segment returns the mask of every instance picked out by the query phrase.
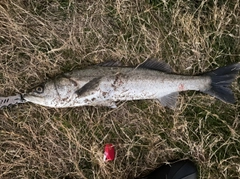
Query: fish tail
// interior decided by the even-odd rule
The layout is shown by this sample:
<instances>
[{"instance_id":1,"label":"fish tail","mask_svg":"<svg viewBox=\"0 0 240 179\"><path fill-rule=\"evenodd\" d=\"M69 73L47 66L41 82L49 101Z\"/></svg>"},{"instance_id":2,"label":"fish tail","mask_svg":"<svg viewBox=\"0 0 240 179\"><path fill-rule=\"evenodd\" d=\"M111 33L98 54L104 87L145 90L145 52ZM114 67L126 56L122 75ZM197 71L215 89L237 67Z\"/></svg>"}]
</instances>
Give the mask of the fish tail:
<instances>
[{"instance_id":1,"label":"fish tail","mask_svg":"<svg viewBox=\"0 0 240 179\"><path fill-rule=\"evenodd\" d=\"M218 68L218 69L202 74L210 77L211 78L211 82L210 87L208 90L204 91L203 92L211 95L225 102L230 103L235 103L234 95L231 89L229 88L231 84L236 77L240 68L240 63L236 63L228 66Z\"/></svg>"}]
</instances>

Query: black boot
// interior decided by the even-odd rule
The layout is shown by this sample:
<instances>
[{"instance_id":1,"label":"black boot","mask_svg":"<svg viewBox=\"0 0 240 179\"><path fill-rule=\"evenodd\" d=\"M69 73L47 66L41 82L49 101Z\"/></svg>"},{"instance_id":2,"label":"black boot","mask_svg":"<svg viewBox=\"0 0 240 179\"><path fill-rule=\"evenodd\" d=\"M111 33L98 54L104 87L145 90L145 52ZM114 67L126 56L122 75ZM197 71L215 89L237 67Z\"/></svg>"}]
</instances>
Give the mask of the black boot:
<instances>
[{"instance_id":1,"label":"black boot","mask_svg":"<svg viewBox=\"0 0 240 179\"><path fill-rule=\"evenodd\" d=\"M189 160L183 160L181 161L173 162L172 161L170 165L165 164L152 172L148 175L140 179L197 179L197 169L193 162L192 162Z\"/></svg>"}]
</instances>

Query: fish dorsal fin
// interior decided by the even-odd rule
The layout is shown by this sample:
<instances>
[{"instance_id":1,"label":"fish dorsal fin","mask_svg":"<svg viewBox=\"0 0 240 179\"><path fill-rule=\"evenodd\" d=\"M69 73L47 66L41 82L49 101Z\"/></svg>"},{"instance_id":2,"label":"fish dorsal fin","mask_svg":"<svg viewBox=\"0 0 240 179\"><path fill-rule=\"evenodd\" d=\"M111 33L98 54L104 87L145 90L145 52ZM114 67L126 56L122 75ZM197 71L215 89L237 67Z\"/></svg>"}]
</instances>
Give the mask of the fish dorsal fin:
<instances>
[{"instance_id":1,"label":"fish dorsal fin","mask_svg":"<svg viewBox=\"0 0 240 179\"><path fill-rule=\"evenodd\" d=\"M103 62L98 64L98 66L109 67L117 67L122 66L122 63L120 61L108 60L110 61Z\"/></svg>"},{"instance_id":2,"label":"fish dorsal fin","mask_svg":"<svg viewBox=\"0 0 240 179\"><path fill-rule=\"evenodd\" d=\"M137 67L142 68L150 69L155 70L156 70L168 73L172 73L173 71L170 65L163 61L158 61L155 59L150 59L146 60L146 61Z\"/></svg>"},{"instance_id":3,"label":"fish dorsal fin","mask_svg":"<svg viewBox=\"0 0 240 179\"><path fill-rule=\"evenodd\" d=\"M171 93L167 95L160 98L159 99L160 103L164 106L166 106L172 109L174 109L176 107L178 95L180 93L176 92L172 92L174 93Z\"/></svg>"}]
</instances>

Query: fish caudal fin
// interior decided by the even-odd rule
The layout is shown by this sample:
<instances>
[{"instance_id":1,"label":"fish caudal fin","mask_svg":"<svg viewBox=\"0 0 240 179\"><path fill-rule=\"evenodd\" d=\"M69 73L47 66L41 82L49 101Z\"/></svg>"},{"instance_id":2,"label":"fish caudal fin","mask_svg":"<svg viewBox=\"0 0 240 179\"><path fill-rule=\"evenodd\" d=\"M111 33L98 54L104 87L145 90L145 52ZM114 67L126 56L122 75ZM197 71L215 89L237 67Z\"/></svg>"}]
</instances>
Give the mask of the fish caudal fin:
<instances>
[{"instance_id":1,"label":"fish caudal fin","mask_svg":"<svg viewBox=\"0 0 240 179\"><path fill-rule=\"evenodd\" d=\"M240 70L240 63L235 63L237 64L228 65L230 66L221 67L213 71L205 73L202 75L210 76L211 80L211 88L203 92L211 95L225 102L230 103L235 103L234 95L231 89L229 88L231 84L237 75L239 70Z\"/></svg>"}]
</instances>

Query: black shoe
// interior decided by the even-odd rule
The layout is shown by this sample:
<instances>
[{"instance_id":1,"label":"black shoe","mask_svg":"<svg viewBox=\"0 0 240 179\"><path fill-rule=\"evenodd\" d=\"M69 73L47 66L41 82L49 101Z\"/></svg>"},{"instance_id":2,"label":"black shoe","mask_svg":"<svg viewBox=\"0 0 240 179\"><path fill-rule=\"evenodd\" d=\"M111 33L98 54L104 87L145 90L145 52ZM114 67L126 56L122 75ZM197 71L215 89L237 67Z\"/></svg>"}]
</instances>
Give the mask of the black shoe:
<instances>
[{"instance_id":1,"label":"black shoe","mask_svg":"<svg viewBox=\"0 0 240 179\"><path fill-rule=\"evenodd\" d=\"M193 162L192 162L189 160L183 160L181 161L173 162L172 161L170 165L165 164L152 172L148 175L142 178L143 179L197 179L197 169Z\"/></svg>"}]
</instances>

